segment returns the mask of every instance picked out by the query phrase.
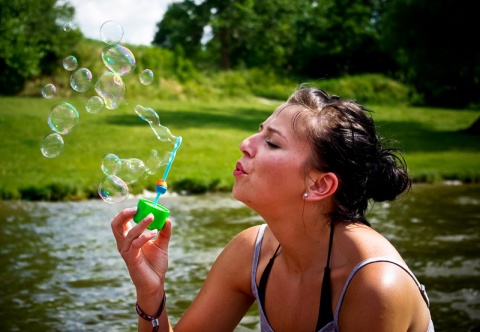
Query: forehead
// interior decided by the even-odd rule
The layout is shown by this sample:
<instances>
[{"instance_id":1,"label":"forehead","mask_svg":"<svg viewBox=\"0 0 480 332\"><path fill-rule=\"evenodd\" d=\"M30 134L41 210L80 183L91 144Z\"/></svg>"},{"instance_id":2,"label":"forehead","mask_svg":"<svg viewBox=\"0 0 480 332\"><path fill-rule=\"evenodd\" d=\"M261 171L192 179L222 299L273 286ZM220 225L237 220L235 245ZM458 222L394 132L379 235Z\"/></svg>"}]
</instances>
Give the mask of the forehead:
<instances>
[{"instance_id":1,"label":"forehead","mask_svg":"<svg viewBox=\"0 0 480 332\"><path fill-rule=\"evenodd\" d=\"M270 126L274 126L278 129L284 131L286 134L289 133L293 134L299 138L304 137L305 132L304 131L303 118L301 115L303 114L304 108L299 105L285 103L279 106L263 124Z\"/></svg>"}]
</instances>

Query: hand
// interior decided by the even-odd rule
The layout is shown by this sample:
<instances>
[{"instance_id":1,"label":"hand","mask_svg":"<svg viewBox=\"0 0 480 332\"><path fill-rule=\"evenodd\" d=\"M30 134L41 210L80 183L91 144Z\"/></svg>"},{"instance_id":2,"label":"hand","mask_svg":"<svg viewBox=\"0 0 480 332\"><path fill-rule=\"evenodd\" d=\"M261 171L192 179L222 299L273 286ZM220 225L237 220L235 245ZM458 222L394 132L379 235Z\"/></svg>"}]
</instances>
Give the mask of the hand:
<instances>
[{"instance_id":1,"label":"hand","mask_svg":"<svg viewBox=\"0 0 480 332\"><path fill-rule=\"evenodd\" d=\"M155 298L156 297L163 297L165 276L168 264L168 245L171 234L171 221L167 220L164 227L160 232L155 240L151 240L157 235L157 230L145 232L146 228L153 220L153 216L149 215L138 224L132 227L129 222L136 212L135 208L122 210L113 220L111 224L112 230L117 243L117 248L126 264L131 278L137 290L137 297L147 296Z\"/></svg>"}]
</instances>

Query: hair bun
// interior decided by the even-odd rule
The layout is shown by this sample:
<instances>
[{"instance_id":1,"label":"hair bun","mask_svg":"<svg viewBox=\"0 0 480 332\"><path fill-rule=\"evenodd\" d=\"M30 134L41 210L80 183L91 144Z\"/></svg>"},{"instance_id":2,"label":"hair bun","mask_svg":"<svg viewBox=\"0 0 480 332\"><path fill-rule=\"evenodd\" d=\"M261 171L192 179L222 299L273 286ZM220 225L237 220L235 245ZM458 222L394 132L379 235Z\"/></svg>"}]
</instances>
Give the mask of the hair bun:
<instances>
[{"instance_id":1,"label":"hair bun","mask_svg":"<svg viewBox=\"0 0 480 332\"><path fill-rule=\"evenodd\" d=\"M394 200L394 199L411 186L411 180L408 175L403 157L396 154L396 150L392 149L386 149L380 148L378 156L377 162L371 166L371 171L368 179L366 191L367 196L378 202Z\"/></svg>"}]
</instances>

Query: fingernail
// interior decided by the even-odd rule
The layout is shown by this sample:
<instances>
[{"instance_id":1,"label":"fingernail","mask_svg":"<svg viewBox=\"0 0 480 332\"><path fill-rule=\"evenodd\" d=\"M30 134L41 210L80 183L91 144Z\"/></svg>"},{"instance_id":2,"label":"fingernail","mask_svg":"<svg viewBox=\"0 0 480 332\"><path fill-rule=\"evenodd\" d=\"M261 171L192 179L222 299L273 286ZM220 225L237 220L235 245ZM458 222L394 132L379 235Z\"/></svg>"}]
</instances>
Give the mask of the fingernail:
<instances>
[{"instance_id":1,"label":"fingernail","mask_svg":"<svg viewBox=\"0 0 480 332\"><path fill-rule=\"evenodd\" d=\"M157 230L155 229L153 230L151 230L148 234L148 236L152 236L153 237L157 234Z\"/></svg>"},{"instance_id":2,"label":"fingernail","mask_svg":"<svg viewBox=\"0 0 480 332\"><path fill-rule=\"evenodd\" d=\"M129 208L128 209L127 207L126 212L131 213L133 213L137 211L137 207L131 207Z\"/></svg>"}]
</instances>

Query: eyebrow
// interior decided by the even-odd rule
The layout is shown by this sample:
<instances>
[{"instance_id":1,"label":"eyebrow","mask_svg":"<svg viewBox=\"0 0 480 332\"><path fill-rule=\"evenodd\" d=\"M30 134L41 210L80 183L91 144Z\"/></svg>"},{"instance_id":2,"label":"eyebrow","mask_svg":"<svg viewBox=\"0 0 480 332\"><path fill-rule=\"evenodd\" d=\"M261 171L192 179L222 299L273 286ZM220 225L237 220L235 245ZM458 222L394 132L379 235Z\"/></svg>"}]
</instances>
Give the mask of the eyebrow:
<instances>
[{"instance_id":1,"label":"eyebrow","mask_svg":"<svg viewBox=\"0 0 480 332\"><path fill-rule=\"evenodd\" d=\"M288 140L285 135L284 135L278 130L274 128L269 126L265 127L263 123L260 124L260 129L261 129L265 128L269 133L273 133L277 134L287 141L289 141Z\"/></svg>"}]
</instances>

